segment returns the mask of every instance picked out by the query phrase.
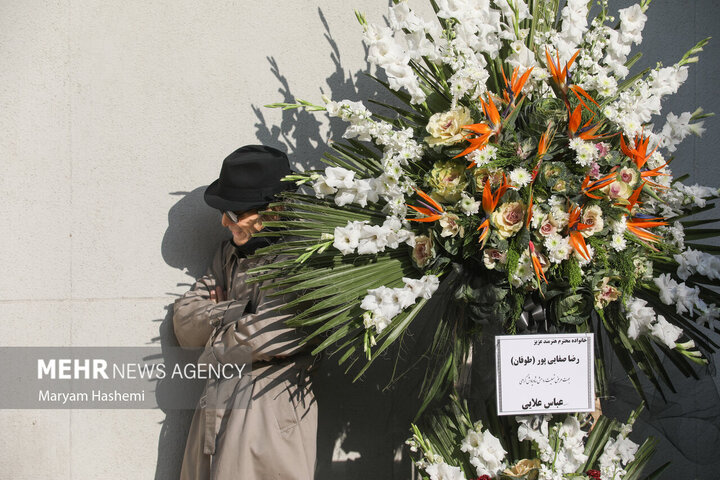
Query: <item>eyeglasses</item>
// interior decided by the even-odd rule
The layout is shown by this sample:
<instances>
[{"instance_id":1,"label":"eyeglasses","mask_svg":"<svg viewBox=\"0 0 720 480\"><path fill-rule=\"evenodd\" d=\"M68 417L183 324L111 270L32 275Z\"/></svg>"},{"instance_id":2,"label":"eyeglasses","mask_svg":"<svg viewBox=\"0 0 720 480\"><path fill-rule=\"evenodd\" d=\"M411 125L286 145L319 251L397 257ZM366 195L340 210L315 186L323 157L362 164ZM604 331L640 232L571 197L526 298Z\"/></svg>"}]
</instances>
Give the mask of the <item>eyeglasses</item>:
<instances>
[{"instance_id":1,"label":"eyeglasses","mask_svg":"<svg viewBox=\"0 0 720 480\"><path fill-rule=\"evenodd\" d=\"M232 211L228 210L224 211L221 211L221 214L222 213L228 217L233 223L237 223L239 220L239 219L236 213Z\"/></svg>"},{"instance_id":2,"label":"eyeglasses","mask_svg":"<svg viewBox=\"0 0 720 480\"><path fill-rule=\"evenodd\" d=\"M247 214L252 212L254 210L237 212L226 210L221 213L224 213L233 223L237 223L239 222L241 217L243 217Z\"/></svg>"},{"instance_id":3,"label":"eyeglasses","mask_svg":"<svg viewBox=\"0 0 720 480\"><path fill-rule=\"evenodd\" d=\"M246 216L251 215L258 212L261 209L250 209L252 210L241 211L221 210L221 213L225 214L233 223L237 223ZM263 211L266 208L262 208Z\"/></svg>"}]
</instances>

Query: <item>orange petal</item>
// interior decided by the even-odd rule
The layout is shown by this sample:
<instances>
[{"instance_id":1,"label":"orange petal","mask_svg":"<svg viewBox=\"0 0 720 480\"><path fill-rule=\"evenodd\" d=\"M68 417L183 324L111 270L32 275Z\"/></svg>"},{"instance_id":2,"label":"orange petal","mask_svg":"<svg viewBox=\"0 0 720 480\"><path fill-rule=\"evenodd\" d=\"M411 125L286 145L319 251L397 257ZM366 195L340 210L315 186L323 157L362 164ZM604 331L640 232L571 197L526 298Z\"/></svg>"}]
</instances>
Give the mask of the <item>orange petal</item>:
<instances>
[{"instance_id":1,"label":"orange petal","mask_svg":"<svg viewBox=\"0 0 720 480\"><path fill-rule=\"evenodd\" d=\"M578 252L582 258L586 260L590 260L590 256L584 239L580 233L575 231L576 232L570 232L570 244L573 246L574 250Z\"/></svg>"},{"instance_id":2,"label":"orange petal","mask_svg":"<svg viewBox=\"0 0 720 480\"><path fill-rule=\"evenodd\" d=\"M433 199L430 196L418 189L414 189L416 193L420 196L425 200L437 210L440 212L444 212L444 208Z\"/></svg>"},{"instance_id":3,"label":"orange petal","mask_svg":"<svg viewBox=\"0 0 720 480\"><path fill-rule=\"evenodd\" d=\"M412 209L422 214L427 216L434 215L434 213L430 210L426 208L413 206L408 204L407 206Z\"/></svg>"},{"instance_id":4,"label":"orange petal","mask_svg":"<svg viewBox=\"0 0 720 480\"><path fill-rule=\"evenodd\" d=\"M433 222L443 217L443 215L439 214L441 215L433 215L428 217L420 218L406 218L406 220L424 223L429 222Z\"/></svg>"}]
</instances>

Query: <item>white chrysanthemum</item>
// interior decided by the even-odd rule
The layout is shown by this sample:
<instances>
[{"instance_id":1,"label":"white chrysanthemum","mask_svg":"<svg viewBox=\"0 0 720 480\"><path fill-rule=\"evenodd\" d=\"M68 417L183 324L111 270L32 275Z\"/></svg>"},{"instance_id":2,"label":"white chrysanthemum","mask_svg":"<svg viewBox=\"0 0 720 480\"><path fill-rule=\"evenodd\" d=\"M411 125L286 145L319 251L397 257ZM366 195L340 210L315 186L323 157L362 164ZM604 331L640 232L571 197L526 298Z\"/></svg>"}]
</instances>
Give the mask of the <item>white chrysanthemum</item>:
<instances>
[{"instance_id":1,"label":"white chrysanthemum","mask_svg":"<svg viewBox=\"0 0 720 480\"><path fill-rule=\"evenodd\" d=\"M472 152L467 156L468 160L475 163L477 167L481 167L489 163L497 157L497 147L491 145L487 145L483 148Z\"/></svg>"},{"instance_id":2,"label":"white chrysanthemum","mask_svg":"<svg viewBox=\"0 0 720 480\"><path fill-rule=\"evenodd\" d=\"M596 80L596 88L600 96L605 97L610 97L614 96L617 92L617 82L614 78L603 73Z\"/></svg>"},{"instance_id":3,"label":"white chrysanthemum","mask_svg":"<svg viewBox=\"0 0 720 480\"><path fill-rule=\"evenodd\" d=\"M548 200L548 204L553 208L557 207L559 208L566 203L564 198L557 195L551 195L551 196Z\"/></svg>"},{"instance_id":4,"label":"white chrysanthemum","mask_svg":"<svg viewBox=\"0 0 720 480\"><path fill-rule=\"evenodd\" d=\"M551 207L551 214L555 220L558 229L562 229L568 224L569 218L569 213L565 211L562 207L558 206Z\"/></svg>"},{"instance_id":5,"label":"white chrysanthemum","mask_svg":"<svg viewBox=\"0 0 720 480\"><path fill-rule=\"evenodd\" d=\"M618 234L622 234L626 231L627 227L627 218L628 217L624 216L617 220L613 220L611 223L611 227L614 233Z\"/></svg>"},{"instance_id":6,"label":"white chrysanthemum","mask_svg":"<svg viewBox=\"0 0 720 480\"><path fill-rule=\"evenodd\" d=\"M611 238L610 246L615 250L619 252L625 250L627 247L627 243L625 238L623 234L614 233Z\"/></svg>"},{"instance_id":7,"label":"white chrysanthemum","mask_svg":"<svg viewBox=\"0 0 720 480\"><path fill-rule=\"evenodd\" d=\"M533 278L534 272L531 262L530 257L527 252L523 252L519 259L515 272L513 273L512 280L513 286L518 287L522 285Z\"/></svg>"},{"instance_id":8,"label":"white chrysanthemum","mask_svg":"<svg viewBox=\"0 0 720 480\"><path fill-rule=\"evenodd\" d=\"M544 243L546 249L548 253L548 258L551 263L560 263L568 259L572 251L568 237L563 237L559 234L555 233L547 236Z\"/></svg>"},{"instance_id":9,"label":"white chrysanthemum","mask_svg":"<svg viewBox=\"0 0 720 480\"><path fill-rule=\"evenodd\" d=\"M522 167L518 167L511 172L509 176L512 185L518 187L523 187L527 185L531 182L532 178L530 172Z\"/></svg>"},{"instance_id":10,"label":"white chrysanthemum","mask_svg":"<svg viewBox=\"0 0 720 480\"><path fill-rule=\"evenodd\" d=\"M468 195L466 192L461 192L461 199L457 205L460 210L466 215L470 216L478 213L480 208L481 202L476 200Z\"/></svg>"},{"instance_id":11,"label":"white chrysanthemum","mask_svg":"<svg viewBox=\"0 0 720 480\"><path fill-rule=\"evenodd\" d=\"M545 239L544 245L548 251L552 252L568 244L568 241L559 234L555 233L555 234L548 235Z\"/></svg>"},{"instance_id":12,"label":"white chrysanthemum","mask_svg":"<svg viewBox=\"0 0 720 480\"><path fill-rule=\"evenodd\" d=\"M569 147L576 152L576 162L583 167L589 167L593 161L597 159L598 151L594 144L585 141L579 138L575 138L569 141Z\"/></svg>"}]
</instances>

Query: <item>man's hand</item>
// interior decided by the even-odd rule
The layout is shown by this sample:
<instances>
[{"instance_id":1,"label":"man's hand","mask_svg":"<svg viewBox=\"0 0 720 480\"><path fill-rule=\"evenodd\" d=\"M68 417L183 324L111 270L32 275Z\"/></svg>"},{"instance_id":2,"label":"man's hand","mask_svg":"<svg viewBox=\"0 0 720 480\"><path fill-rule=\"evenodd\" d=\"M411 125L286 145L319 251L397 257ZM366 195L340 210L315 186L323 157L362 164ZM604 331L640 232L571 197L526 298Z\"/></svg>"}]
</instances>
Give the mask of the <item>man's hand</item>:
<instances>
[{"instance_id":1,"label":"man's hand","mask_svg":"<svg viewBox=\"0 0 720 480\"><path fill-rule=\"evenodd\" d=\"M221 302L226 300L226 294L224 290L220 286L216 286L214 289L210 290L210 300L211 300L216 303Z\"/></svg>"}]
</instances>

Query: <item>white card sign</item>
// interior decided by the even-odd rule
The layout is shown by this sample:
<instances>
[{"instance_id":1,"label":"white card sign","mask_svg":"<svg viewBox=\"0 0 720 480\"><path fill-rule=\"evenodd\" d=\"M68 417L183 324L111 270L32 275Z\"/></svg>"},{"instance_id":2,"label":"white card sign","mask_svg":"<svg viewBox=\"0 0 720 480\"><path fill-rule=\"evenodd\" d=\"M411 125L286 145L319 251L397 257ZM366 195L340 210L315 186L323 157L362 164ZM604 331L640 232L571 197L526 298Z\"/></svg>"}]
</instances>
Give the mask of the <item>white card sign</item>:
<instances>
[{"instance_id":1,"label":"white card sign","mask_svg":"<svg viewBox=\"0 0 720 480\"><path fill-rule=\"evenodd\" d=\"M586 334L557 334L496 336L496 371L498 415L518 415L552 413L591 412L595 410L594 367L594 338L592 333Z\"/></svg>"}]
</instances>

